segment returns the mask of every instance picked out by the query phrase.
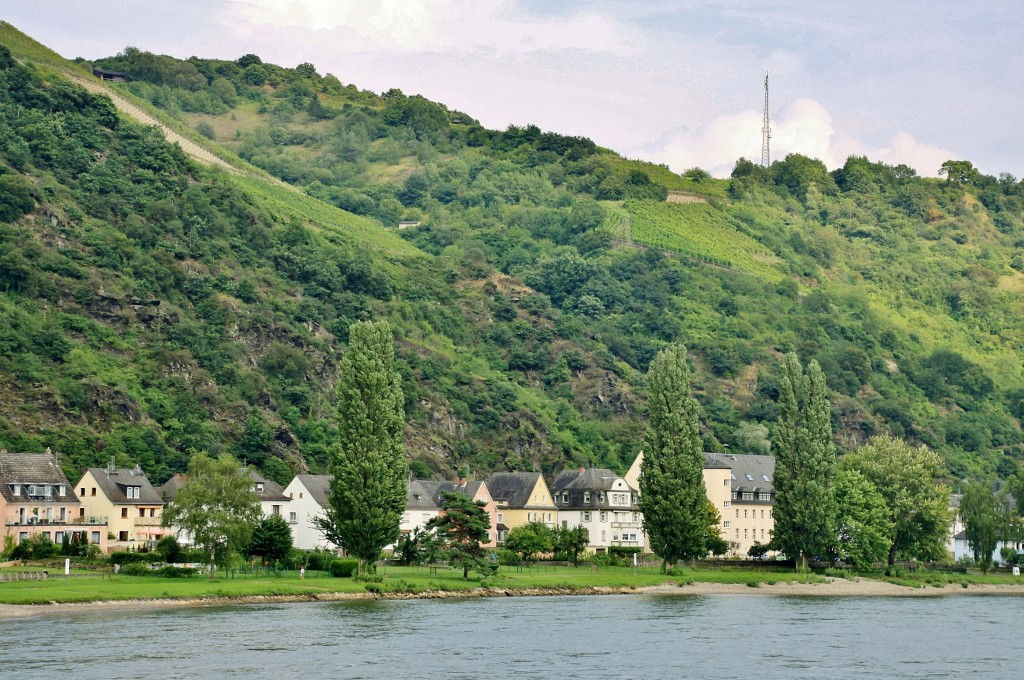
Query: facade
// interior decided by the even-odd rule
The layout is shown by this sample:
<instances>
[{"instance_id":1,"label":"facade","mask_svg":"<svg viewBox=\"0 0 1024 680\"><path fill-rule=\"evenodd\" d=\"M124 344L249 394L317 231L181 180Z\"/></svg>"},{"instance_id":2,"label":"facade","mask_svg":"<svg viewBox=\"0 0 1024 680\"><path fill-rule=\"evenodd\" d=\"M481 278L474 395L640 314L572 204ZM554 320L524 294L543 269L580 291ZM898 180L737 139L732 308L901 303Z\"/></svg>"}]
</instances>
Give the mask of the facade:
<instances>
[{"instance_id":1,"label":"facade","mask_svg":"<svg viewBox=\"0 0 1024 680\"><path fill-rule=\"evenodd\" d=\"M558 509L542 475L534 472L507 472L493 474L487 485L495 504L498 543L503 542L508 530L533 521L543 522L550 528L557 526L558 516Z\"/></svg>"},{"instance_id":2,"label":"facade","mask_svg":"<svg viewBox=\"0 0 1024 680\"><path fill-rule=\"evenodd\" d=\"M399 530L401 538L424 531L427 523L440 514L440 482L428 480L414 480L410 479L407 483L407 498L405 508L401 517Z\"/></svg>"},{"instance_id":3,"label":"facade","mask_svg":"<svg viewBox=\"0 0 1024 680\"><path fill-rule=\"evenodd\" d=\"M248 468L247 472L252 481L251 490L259 496L260 505L264 516L277 515L288 518L290 498L285 494L282 486L275 481L267 479L252 468Z\"/></svg>"},{"instance_id":4,"label":"facade","mask_svg":"<svg viewBox=\"0 0 1024 680\"><path fill-rule=\"evenodd\" d=\"M590 536L589 551L606 552L610 546L626 546L644 548L646 543L638 502L638 491L627 483L625 479L606 469L589 469L581 468L577 470L565 470L556 477L551 486L552 494L558 509L558 522L564 528L587 527Z\"/></svg>"},{"instance_id":5,"label":"facade","mask_svg":"<svg viewBox=\"0 0 1024 680\"><path fill-rule=\"evenodd\" d=\"M75 487L86 516L104 516L108 518L108 530L112 549L125 549L132 546L151 544L171 531L161 526L164 503L160 493L154 488L139 467L132 469L118 469L110 466L106 468L89 468Z\"/></svg>"},{"instance_id":6,"label":"facade","mask_svg":"<svg viewBox=\"0 0 1024 680\"><path fill-rule=\"evenodd\" d=\"M771 540L774 527L773 513L775 501L773 484L775 461L774 456L758 455L739 455L728 454L719 456L731 469L731 507L721 509L724 536L731 546L731 554L746 558L748 551L755 543L766 544ZM729 521L729 527L724 526Z\"/></svg>"},{"instance_id":7,"label":"facade","mask_svg":"<svg viewBox=\"0 0 1024 680\"><path fill-rule=\"evenodd\" d=\"M44 454L15 453L0 449L0 515L3 519L5 540L9 535L16 544L40 533L53 542L62 543L64 539L86 541L105 550L107 543L107 517L88 515L58 463L57 457L48 448Z\"/></svg>"},{"instance_id":8,"label":"facade","mask_svg":"<svg viewBox=\"0 0 1024 680\"><path fill-rule=\"evenodd\" d=\"M329 502L331 475L297 475L285 488L283 493L289 500L286 518L291 527L294 547L305 550L320 549L337 550L337 546L327 541L313 523L315 517L322 516Z\"/></svg>"},{"instance_id":9,"label":"facade","mask_svg":"<svg viewBox=\"0 0 1024 680\"><path fill-rule=\"evenodd\" d=\"M449 482L442 482L438 488L438 506L443 503L443 492L457 492L465 494L475 501L482 502L490 519L489 523L488 540L481 543L481 547L490 548L496 547L498 534L497 521L497 509L486 482L482 481L457 480Z\"/></svg>"}]
</instances>

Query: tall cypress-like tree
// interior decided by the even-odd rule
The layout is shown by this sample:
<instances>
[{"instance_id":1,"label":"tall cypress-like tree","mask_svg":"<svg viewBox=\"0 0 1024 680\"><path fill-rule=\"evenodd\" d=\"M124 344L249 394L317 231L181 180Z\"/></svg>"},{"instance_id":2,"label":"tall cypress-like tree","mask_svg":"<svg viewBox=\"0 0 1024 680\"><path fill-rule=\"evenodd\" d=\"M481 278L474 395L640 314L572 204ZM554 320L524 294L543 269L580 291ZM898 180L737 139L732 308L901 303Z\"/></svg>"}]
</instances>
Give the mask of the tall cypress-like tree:
<instances>
[{"instance_id":1,"label":"tall cypress-like tree","mask_svg":"<svg viewBox=\"0 0 1024 680\"><path fill-rule=\"evenodd\" d=\"M649 394L649 424L645 434L640 483L640 505L644 518L644 526L653 552L663 559L663 570L679 561L701 558L707 554L707 539L710 519L707 509L707 498L703 475L703 447L698 425L699 406L690 393L690 372L686 362L686 347L674 345L661 351L653 361L647 375Z\"/></svg>"},{"instance_id":2,"label":"tall cypress-like tree","mask_svg":"<svg viewBox=\"0 0 1024 680\"><path fill-rule=\"evenodd\" d=\"M779 420L775 429L773 443L776 459L774 485L776 502L772 543L796 562L798 569L805 570L808 558L826 556L835 545L838 509L834 491L836 459L831 429L830 407L826 392L825 377L816 361L810 361L806 375L796 355L791 353L785 357L780 385Z\"/></svg>"},{"instance_id":3,"label":"tall cypress-like tree","mask_svg":"<svg viewBox=\"0 0 1024 680\"><path fill-rule=\"evenodd\" d=\"M398 539L400 518L405 506L407 469L403 439L405 421L400 377L395 367L392 334L386 322L359 322L350 326L349 347L341 362L338 395L338 417L339 439L330 459L329 470L332 475L330 505L326 516L330 525L324 533L359 560L361 572L371 568L384 546Z\"/></svg>"}]
</instances>

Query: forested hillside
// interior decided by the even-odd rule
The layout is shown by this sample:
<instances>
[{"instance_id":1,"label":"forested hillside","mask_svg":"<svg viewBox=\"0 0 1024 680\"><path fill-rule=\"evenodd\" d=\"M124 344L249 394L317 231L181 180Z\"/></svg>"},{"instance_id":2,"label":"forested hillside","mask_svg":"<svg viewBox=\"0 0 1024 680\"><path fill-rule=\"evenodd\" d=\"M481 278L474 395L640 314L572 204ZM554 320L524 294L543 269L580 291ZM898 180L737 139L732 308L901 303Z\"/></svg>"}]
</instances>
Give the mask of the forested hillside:
<instances>
[{"instance_id":1,"label":"forested hillside","mask_svg":"<svg viewBox=\"0 0 1024 680\"><path fill-rule=\"evenodd\" d=\"M729 181L625 159L585 138L542 131L531 124L487 131L468 114L395 90L377 96L306 65L281 69L249 54L233 61L165 58L132 48L93 65L128 73L130 83L116 86L193 129L223 158L239 158L302 190L198 166L158 134L118 116L109 101L64 80L61 65L6 25L0 37L24 63L0 56L0 445L15 450L60 449L70 471L116 457L121 465L140 463L158 482L184 467L191 452L230 450L281 481L297 470L321 470L334 433L334 385L349 323L360 318L387 318L395 333L406 397L407 446L416 476L592 464L624 470L639 448L644 419L643 373L657 351L671 341L689 346L707 449L764 452L776 409L776 370L783 352L818 360L829 379L837 444L846 451L875 433L890 432L940 451L953 478L1016 474L1024 440L1024 329L1019 298L1024 286L1024 182L981 175L967 162L949 162L945 180L920 179L913 170L853 158L833 173L816 160L794 155L765 169L741 159Z\"/></svg>"}]
</instances>

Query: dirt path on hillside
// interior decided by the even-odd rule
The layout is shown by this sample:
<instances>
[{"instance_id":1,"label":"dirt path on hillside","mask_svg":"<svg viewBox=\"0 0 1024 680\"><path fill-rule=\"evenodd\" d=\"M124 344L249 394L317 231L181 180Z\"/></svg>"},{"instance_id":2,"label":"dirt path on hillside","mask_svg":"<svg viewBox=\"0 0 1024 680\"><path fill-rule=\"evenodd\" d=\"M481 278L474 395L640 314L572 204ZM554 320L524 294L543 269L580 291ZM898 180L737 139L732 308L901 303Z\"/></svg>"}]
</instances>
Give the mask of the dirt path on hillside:
<instances>
[{"instance_id":1,"label":"dirt path on hillside","mask_svg":"<svg viewBox=\"0 0 1024 680\"><path fill-rule=\"evenodd\" d=\"M118 110L128 116L145 125L155 126L161 130L168 141L172 143L177 143L187 155L205 164L219 167L236 174L241 174L241 171L197 144L171 129L141 109L99 82L65 72L66 77L80 85L90 92L109 96Z\"/></svg>"}]
</instances>

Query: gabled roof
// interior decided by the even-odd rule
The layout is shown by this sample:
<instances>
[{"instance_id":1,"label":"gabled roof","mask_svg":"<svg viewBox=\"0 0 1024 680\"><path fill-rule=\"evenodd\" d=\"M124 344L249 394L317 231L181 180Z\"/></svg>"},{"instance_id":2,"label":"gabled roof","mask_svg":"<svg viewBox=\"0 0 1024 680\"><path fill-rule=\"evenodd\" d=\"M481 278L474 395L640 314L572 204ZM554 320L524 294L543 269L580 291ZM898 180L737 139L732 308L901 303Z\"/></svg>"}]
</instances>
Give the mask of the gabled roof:
<instances>
[{"instance_id":1,"label":"gabled roof","mask_svg":"<svg viewBox=\"0 0 1024 680\"><path fill-rule=\"evenodd\" d=\"M638 492L622 477L607 469L599 468L565 470L557 476L551 487L553 497L560 509L578 509L613 508L621 510L637 510L638 508L633 501ZM618 489L617 493L628 493L629 504L625 506L618 504L613 506L611 494L617 481L622 481L625 488Z\"/></svg>"},{"instance_id":2,"label":"gabled roof","mask_svg":"<svg viewBox=\"0 0 1024 680\"><path fill-rule=\"evenodd\" d=\"M731 482L732 491L741 492L773 493L773 487L775 460L773 456L748 454L744 455L726 454L721 457L732 470L733 478Z\"/></svg>"},{"instance_id":3,"label":"gabled roof","mask_svg":"<svg viewBox=\"0 0 1024 680\"><path fill-rule=\"evenodd\" d=\"M509 508L522 508L530 503L533 490L541 477L541 473L531 472L505 472L493 474L487 485L492 497L496 502L501 501L506 502Z\"/></svg>"},{"instance_id":4,"label":"gabled roof","mask_svg":"<svg viewBox=\"0 0 1024 680\"><path fill-rule=\"evenodd\" d=\"M49 449L43 454L22 453L11 453L4 450L0 452L0 493L9 502L29 502L33 497L28 495L27 485L48 485L52 487L50 497L61 503L80 503L70 483L58 464L56 456ZM19 484L19 492L16 496L12 487ZM64 487L65 495L58 495L60 486Z\"/></svg>"},{"instance_id":5,"label":"gabled roof","mask_svg":"<svg viewBox=\"0 0 1024 680\"><path fill-rule=\"evenodd\" d=\"M144 473L138 468L132 469L90 468L88 470L96 481L97 485L107 499L116 504L151 505L163 505L164 501L160 493L153 487ZM128 486L140 488L139 498L128 498L126 490Z\"/></svg>"},{"instance_id":6,"label":"gabled roof","mask_svg":"<svg viewBox=\"0 0 1024 680\"><path fill-rule=\"evenodd\" d=\"M440 508L443 504L443 494L446 492L456 492L464 494L472 499L475 498L482 488L487 489L487 482L476 480L457 480L455 481L444 481L439 483L436 491L435 502ZM488 496L490 495L488 490Z\"/></svg>"},{"instance_id":7,"label":"gabled roof","mask_svg":"<svg viewBox=\"0 0 1024 680\"><path fill-rule=\"evenodd\" d=\"M556 478L551 487L552 493L573 490L610 491L615 481L623 478L608 469L597 468L563 470ZM637 491L627 483L626 486L633 492Z\"/></svg>"},{"instance_id":8,"label":"gabled roof","mask_svg":"<svg viewBox=\"0 0 1024 680\"><path fill-rule=\"evenodd\" d=\"M319 506L324 507L328 505L330 493L330 484L332 479L332 475L297 475L296 477L301 483Z\"/></svg>"},{"instance_id":9,"label":"gabled roof","mask_svg":"<svg viewBox=\"0 0 1024 680\"><path fill-rule=\"evenodd\" d=\"M177 493L187 482L187 477L180 473L176 473L158 489L160 496L166 501L172 501Z\"/></svg>"},{"instance_id":10,"label":"gabled roof","mask_svg":"<svg viewBox=\"0 0 1024 680\"><path fill-rule=\"evenodd\" d=\"M410 480L407 484L407 493L406 510L438 510L440 507L439 503L440 495L439 488L442 482L427 480Z\"/></svg>"},{"instance_id":11,"label":"gabled roof","mask_svg":"<svg viewBox=\"0 0 1024 680\"><path fill-rule=\"evenodd\" d=\"M285 494L282 486L276 482L266 478L252 468L247 468L247 472L249 476L254 482L253 490L257 493L261 502L268 501L287 501L291 499ZM256 485L262 483L263 487L261 492Z\"/></svg>"}]
</instances>

